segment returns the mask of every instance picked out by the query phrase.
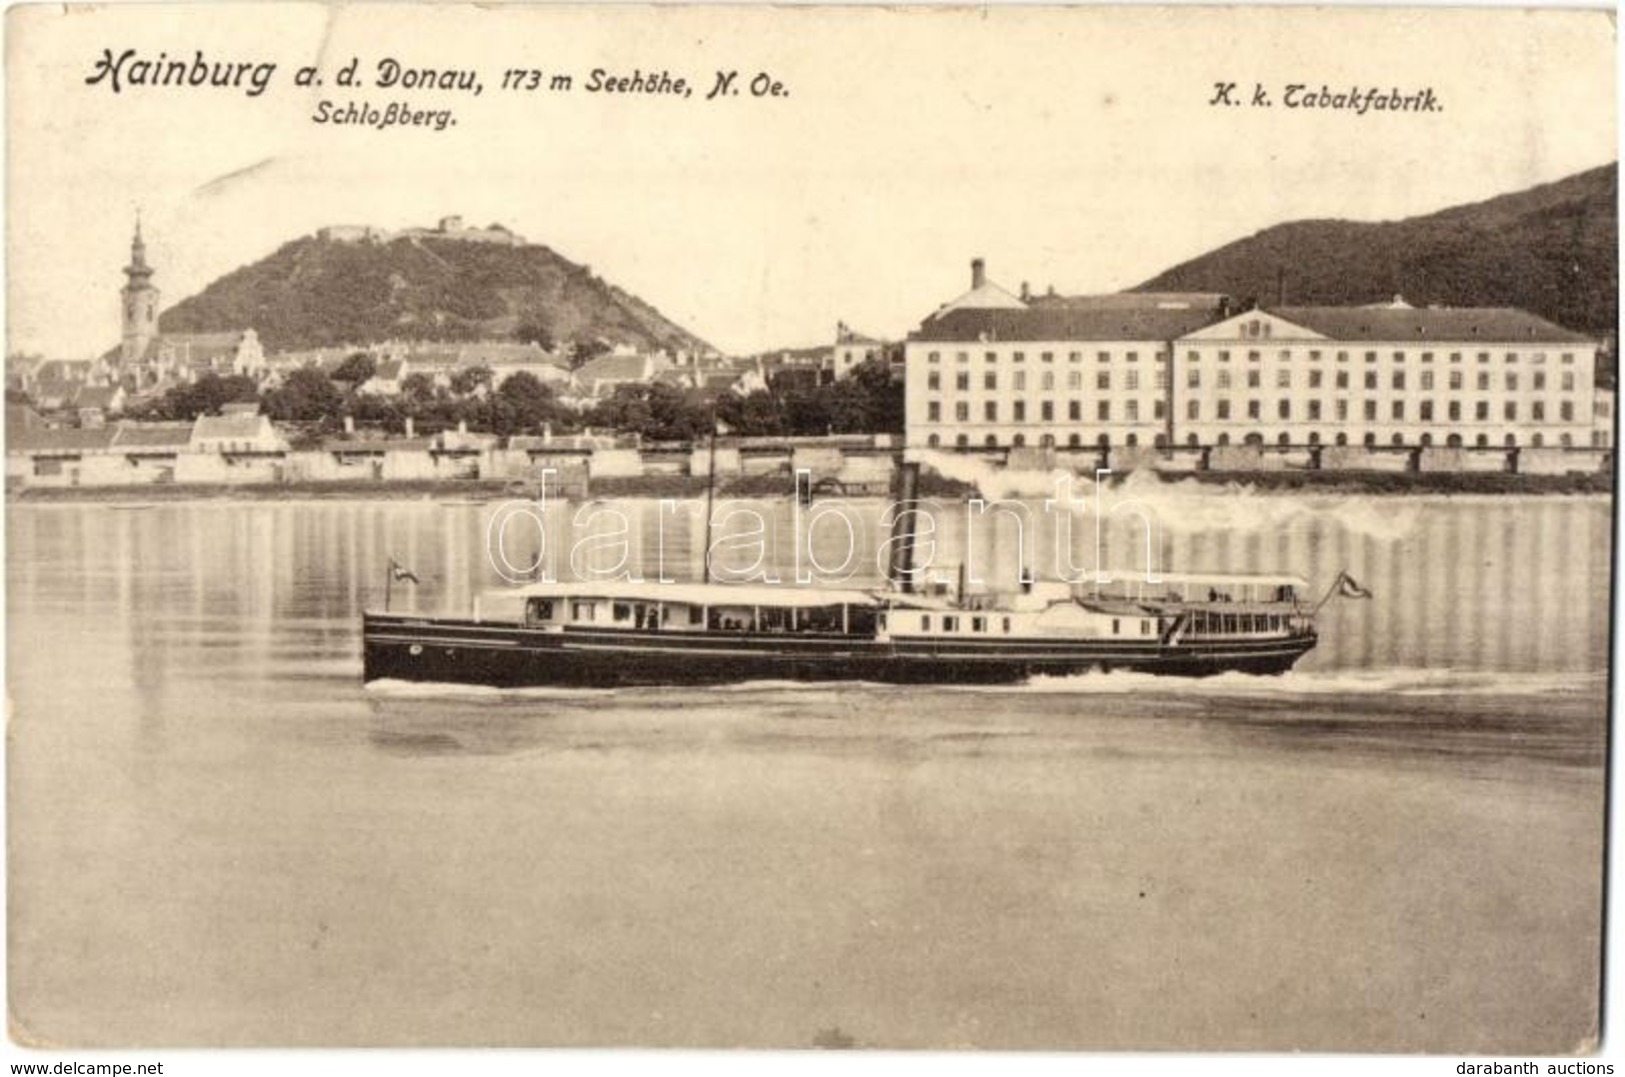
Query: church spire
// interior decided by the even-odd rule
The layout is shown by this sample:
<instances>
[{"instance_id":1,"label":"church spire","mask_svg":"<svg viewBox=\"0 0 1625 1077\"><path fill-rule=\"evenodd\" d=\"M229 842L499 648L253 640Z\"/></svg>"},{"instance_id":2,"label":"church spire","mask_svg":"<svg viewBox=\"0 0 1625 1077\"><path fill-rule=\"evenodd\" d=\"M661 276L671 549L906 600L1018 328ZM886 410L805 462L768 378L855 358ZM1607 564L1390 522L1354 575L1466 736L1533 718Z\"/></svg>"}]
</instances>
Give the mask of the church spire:
<instances>
[{"instance_id":1,"label":"church spire","mask_svg":"<svg viewBox=\"0 0 1625 1077\"><path fill-rule=\"evenodd\" d=\"M124 270L131 288L146 287L154 271L146 262L146 251L141 229L140 215L138 210L136 217L135 228L131 246L131 263Z\"/></svg>"}]
</instances>

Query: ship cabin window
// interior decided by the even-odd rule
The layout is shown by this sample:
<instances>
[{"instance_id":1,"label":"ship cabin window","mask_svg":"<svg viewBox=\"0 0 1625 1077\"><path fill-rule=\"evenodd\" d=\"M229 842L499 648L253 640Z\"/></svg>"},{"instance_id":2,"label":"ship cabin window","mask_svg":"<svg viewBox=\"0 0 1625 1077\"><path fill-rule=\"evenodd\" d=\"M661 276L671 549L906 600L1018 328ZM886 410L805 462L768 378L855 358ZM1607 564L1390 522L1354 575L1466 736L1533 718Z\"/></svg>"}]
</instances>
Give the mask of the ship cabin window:
<instances>
[{"instance_id":1,"label":"ship cabin window","mask_svg":"<svg viewBox=\"0 0 1625 1077\"><path fill-rule=\"evenodd\" d=\"M591 601L574 601L571 608L571 617L572 621L590 623L595 620L595 606Z\"/></svg>"},{"instance_id":2,"label":"ship cabin window","mask_svg":"<svg viewBox=\"0 0 1625 1077\"><path fill-rule=\"evenodd\" d=\"M614 603L612 607L612 618L615 623L622 623L631 621L633 616L633 611L631 605L626 603Z\"/></svg>"},{"instance_id":3,"label":"ship cabin window","mask_svg":"<svg viewBox=\"0 0 1625 1077\"><path fill-rule=\"evenodd\" d=\"M1112 621L1112 632L1114 636L1120 634L1120 619L1114 618Z\"/></svg>"},{"instance_id":4,"label":"ship cabin window","mask_svg":"<svg viewBox=\"0 0 1625 1077\"><path fill-rule=\"evenodd\" d=\"M692 626L702 624L704 617L704 607L696 605L688 607L688 624Z\"/></svg>"},{"instance_id":5,"label":"ship cabin window","mask_svg":"<svg viewBox=\"0 0 1625 1077\"><path fill-rule=\"evenodd\" d=\"M958 632L958 618L953 616L945 616L943 620L943 630L946 632Z\"/></svg>"},{"instance_id":6,"label":"ship cabin window","mask_svg":"<svg viewBox=\"0 0 1625 1077\"><path fill-rule=\"evenodd\" d=\"M928 632L932 630L932 620L931 615L927 614L921 616L921 630Z\"/></svg>"},{"instance_id":7,"label":"ship cabin window","mask_svg":"<svg viewBox=\"0 0 1625 1077\"><path fill-rule=\"evenodd\" d=\"M537 624L552 620L554 616L554 600L541 598L531 598L527 600L526 619L526 624Z\"/></svg>"},{"instance_id":8,"label":"ship cabin window","mask_svg":"<svg viewBox=\"0 0 1625 1077\"><path fill-rule=\"evenodd\" d=\"M1141 620L1140 625L1142 635L1151 635L1151 622L1147 620Z\"/></svg>"},{"instance_id":9,"label":"ship cabin window","mask_svg":"<svg viewBox=\"0 0 1625 1077\"><path fill-rule=\"evenodd\" d=\"M1004 617L1002 620L1002 630L1004 634L1009 634L1012 629L1012 621L1010 617Z\"/></svg>"},{"instance_id":10,"label":"ship cabin window","mask_svg":"<svg viewBox=\"0 0 1625 1077\"><path fill-rule=\"evenodd\" d=\"M978 616L971 619L971 623L972 631L978 633L984 633L986 630L986 618Z\"/></svg>"},{"instance_id":11,"label":"ship cabin window","mask_svg":"<svg viewBox=\"0 0 1625 1077\"><path fill-rule=\"evenodd\" d=\"M883 632L887 630L888 624L888 619L886 613L879 613L876 618L877 629Z\"/></svg>"}]
</instances>

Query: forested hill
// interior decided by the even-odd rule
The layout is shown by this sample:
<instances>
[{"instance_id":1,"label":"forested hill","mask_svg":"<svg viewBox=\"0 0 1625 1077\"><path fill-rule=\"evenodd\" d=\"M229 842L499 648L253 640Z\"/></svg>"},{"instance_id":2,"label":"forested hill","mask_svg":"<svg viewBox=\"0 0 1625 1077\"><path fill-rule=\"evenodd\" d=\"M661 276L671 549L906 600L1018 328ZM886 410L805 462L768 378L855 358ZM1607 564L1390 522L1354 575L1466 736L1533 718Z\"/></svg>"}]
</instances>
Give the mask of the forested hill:
<instances>
[{"instance_id":1,"label":"forested hill","mask_svg":"<svg viewBox=\"0 0 1625 1077\"><path fill-rule=\"evenodd\" d=\"M710 350L705 342L663 316L652 306L542 245L518 246L421 237L399 238L389 242L337 240L308 236L287 243L268 257L228 274L160 315L161 331L198 332L255 328L268 352L400 339L432 340L511 339L536 340L551 348L596 341L631 345L643 350Z\"/></svg>"},{"instance_id":2,"label":"forested hill","mask_svg":"<svg viewBox=\"0 0 1625 1077\"><path fill-rule=\"evenodd\" d=\"M1283 275L1287 304L1371 304L1400 294L1413 305L1512 306L1531 311L1566 327L1602 337L1617 331L1617 163L1524 191L1411 219L1372 223L1341 220L1305 220L1278 225L1174 267L1134 289L1140 291L1214 291L1274 304Z\"/></svg>"}]
</instances>

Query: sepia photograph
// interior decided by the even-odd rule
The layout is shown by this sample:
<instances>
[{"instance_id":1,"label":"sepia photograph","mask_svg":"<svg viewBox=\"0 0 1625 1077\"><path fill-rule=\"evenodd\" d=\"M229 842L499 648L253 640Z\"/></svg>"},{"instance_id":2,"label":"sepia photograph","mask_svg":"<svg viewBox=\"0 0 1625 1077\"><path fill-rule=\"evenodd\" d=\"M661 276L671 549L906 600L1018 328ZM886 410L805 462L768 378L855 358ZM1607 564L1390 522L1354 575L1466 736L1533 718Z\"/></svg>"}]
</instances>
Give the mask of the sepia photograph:
<instances>
[{"instance_id":1,"label":"sepia photograph","mask_svg":"<svg viewBox=\"0 0 1625 1077\"><path fill-rule=\"evenodd\" d=\"M1429 1056L1436 1072L1611 1073L1605 992L1619 303L1617 45L1612 8L257 4L12 5L5 15L6 972L10 1062L113 1066L11 1072L186 1073L195 1048L228 1072L268 1048L526 1048ZM1471 1069L1499 1057L1556 1059L1551 1070Z\"/></svg>"}]
</instances>

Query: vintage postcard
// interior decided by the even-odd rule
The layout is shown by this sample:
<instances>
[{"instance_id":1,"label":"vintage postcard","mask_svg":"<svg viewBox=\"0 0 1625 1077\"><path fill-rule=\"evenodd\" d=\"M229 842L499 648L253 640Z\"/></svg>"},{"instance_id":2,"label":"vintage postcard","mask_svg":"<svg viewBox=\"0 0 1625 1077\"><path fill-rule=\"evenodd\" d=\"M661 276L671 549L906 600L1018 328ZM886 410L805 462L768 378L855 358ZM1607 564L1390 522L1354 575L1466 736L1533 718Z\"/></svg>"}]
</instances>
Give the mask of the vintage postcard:
<instances>
[{"instance_id":1,"label":"vintage postcard","mask_svg":"<svg viewBox=\"0 0 1625 1077\"><path fill-rule=\"evenodd\" d=\"M202 5L16 5L6 14L6 543L8 1006L14 1053L193 1047L453 1046L1262 1051L1587 1055L1602 1049L1605 836L1618 350L1616 27L1605 10L1114 7Z\"/></svg>"}]
</instances>

